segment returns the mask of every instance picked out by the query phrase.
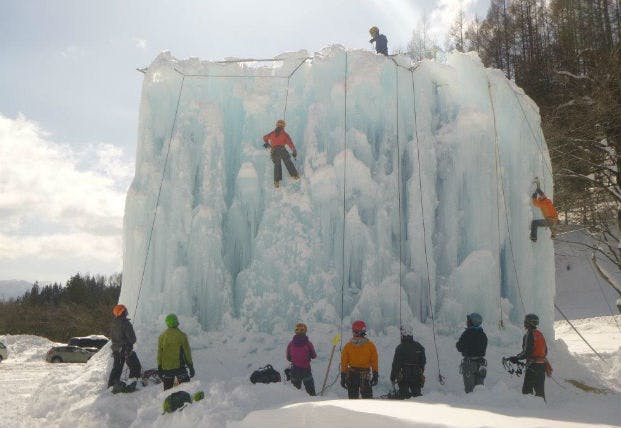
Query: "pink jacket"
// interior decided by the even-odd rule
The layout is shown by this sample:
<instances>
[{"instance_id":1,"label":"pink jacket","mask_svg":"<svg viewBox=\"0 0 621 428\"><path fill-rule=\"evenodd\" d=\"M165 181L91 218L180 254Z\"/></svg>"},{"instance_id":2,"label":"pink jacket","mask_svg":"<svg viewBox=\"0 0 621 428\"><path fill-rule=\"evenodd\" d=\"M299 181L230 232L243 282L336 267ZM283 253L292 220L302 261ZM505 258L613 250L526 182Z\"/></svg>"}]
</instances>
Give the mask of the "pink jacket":
<instances>
[{"instance_id":1,"label":"pink jacket","mask_svg":"<svg viewBox=\"0 0 621 428\"><path fill-rule=\"evenodd\" d=\"M296 367L308 369L310 368L310 360L316 358L316 353L313 345L305 334L296 334L287 346L286 356L287 360L291 362Z\"/></svg>"}]
</instances>

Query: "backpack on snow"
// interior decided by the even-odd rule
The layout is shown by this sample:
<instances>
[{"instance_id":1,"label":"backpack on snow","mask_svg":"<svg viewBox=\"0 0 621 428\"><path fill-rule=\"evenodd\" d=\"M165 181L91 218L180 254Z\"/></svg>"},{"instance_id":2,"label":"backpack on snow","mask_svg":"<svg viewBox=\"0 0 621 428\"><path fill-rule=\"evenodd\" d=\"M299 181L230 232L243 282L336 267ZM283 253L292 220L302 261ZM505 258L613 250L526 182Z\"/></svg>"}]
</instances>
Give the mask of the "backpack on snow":
<instances>
[{"instance_id":1,"label":"backpack on snow","mask_svg":"<svg viewBox=\"0 0 621 428\"><path fill-rule=\"evenodd\" d=\"M250 378L251 383L255 384L256 383L272 383L281 381L281 377L280 373L273 368L270 364L266 365L266 366L254 371L251 375Z\"/></svg>"},{"instance_id":2,"label":"backpack on snow","mask_svg":"<svg viewBox=\"0 0 621 428\"><path fill-rule=\"evenodd\" d=\"M175 411L184 407L186 403L191 403L192 399L189 393L185 391L177 391L167 396L163 404L164 413L171 413Z\"/></svg>"}]
</instances>

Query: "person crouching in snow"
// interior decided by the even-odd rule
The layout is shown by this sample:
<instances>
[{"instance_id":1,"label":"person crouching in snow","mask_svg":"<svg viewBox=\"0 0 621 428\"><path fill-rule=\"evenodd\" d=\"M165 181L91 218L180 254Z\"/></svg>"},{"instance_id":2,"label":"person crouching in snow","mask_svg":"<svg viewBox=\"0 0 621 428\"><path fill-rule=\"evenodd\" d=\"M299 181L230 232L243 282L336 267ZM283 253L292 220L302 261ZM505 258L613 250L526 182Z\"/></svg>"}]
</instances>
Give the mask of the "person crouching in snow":
<instances>
[{"instance_id":1,"label":"person crouching in snow","mask_svg":"<svg viewBox=\"0 0 621 428\"><path fill-rule=\"evenodd\" d=\"M297 170L291 160L289 153L285 147L288 146L292 151L292 155L295 159L297 156L297 151L289 135L284 130L286 125L284 120L278 120L276 123L276 129L263 137L264 143L264 147L271 149L271 157L274 164L274 185L277 189L282 178L282 171L281 160L283 161L291 177L296 180L300 178Z\"/></svg>"},{"instance_id":2,"label":"person crouching in snow","mask_svg":"<svg viewBox=\"0 0 621 428\"><path fill-rule=\"evenodd\" d=\"M398 399L406 399L422 395L421 390L424 383L424 371L426 363L425 349L421 344L413 339L413 331L411 327L407 326L401 326L401 343L396 347L393 360L390 379L393 384L396 382L399 388L398 395Z\"/></svg>"},{"instance_id":3,"label":"person crouching in snow","mask_svg":"<svg viewBox=\"0 0 621 428\"><path fill-rule=\"evenodd\" d=\"M378 357L377 350L373 342L366 338L366 325L363 321L359 320L352 323L352 329L353 337L343 348L341 356L341 386L348 390L348 396L350 399L365 398L372 398L372 387L378 384Z\"/></svg>"},{"instance_id":4,"label":"person crouching in snow","mask_svg":"<svg viewBox=\"0 0 621 428\"><path fill-rule=\"evenodd\" d=\"M179 323L176 314L170 314L166 317L165 322L168 328L159 336L158 343L157 359L158 371L162 380L164 390L172 388L176 377L178 383L188 382L195 374L192 359L190 346L186 334L178 328Z\"/></svg>"},{"instance_id":5,"label":"person crouching in snow","mask_svg":"<svg viewBox=\"0 0 621 428\"><path fill-rule=\"evenodd\" d=\"M314 347L307 336L307 326L303 323L298 323L295 328L295 334L287 346L286 355L286 359L292 363L291 374L291 382L297 389L301 389L301 385L303 382L306 392L311 396L316 396L314 381L311 370L310 360L317 357Z\"/></svg>"},{"instance_id":6,"label":"person crouching in snow","mask_svg":"<svg viewBox=\"0 0 621 428\"><path fill-rule=\"evenodd\" d=\"M463 378L465 392L470 394L474 389L475 385L483 385L486 374L486 367L487 363L485 359L487 344L487 337L481 326L483 320L480 314L474 312L466 316L467 327L460 337L456 345L457 350L462 353L463 359L460 368Z\"/></svg>"},{"instance_id":7,"label":"person crouching in snow","mask_svg":"<svg viewBox=\"0 0 621 428\"><path fill-rule=\"evenodd\" d=\"M123 304L119 304L113 307L114 320L111 325L110 332L111 347L113 359L113 367L110 373L108 383L108 387L113 387L120 382L124 363L129 367L129 379L133 378L137 381L141 375L141 364L136 354L133 350L133 346L136 341L135 333L132 325L127 317L127 309Z\"/></svg>"}]
</instances>

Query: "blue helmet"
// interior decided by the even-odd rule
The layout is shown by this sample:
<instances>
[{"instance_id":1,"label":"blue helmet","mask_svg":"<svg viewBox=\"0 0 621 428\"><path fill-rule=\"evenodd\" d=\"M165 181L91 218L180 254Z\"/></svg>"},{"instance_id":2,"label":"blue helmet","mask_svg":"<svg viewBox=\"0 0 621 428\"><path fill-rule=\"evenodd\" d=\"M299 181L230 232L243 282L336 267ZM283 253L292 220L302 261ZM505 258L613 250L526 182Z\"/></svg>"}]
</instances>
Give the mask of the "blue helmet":
<instances>
[{"instance_id":1,"label":"blue helmet","mask_svg":"<svg viewBox=\"0 0 621 428\"><path fill-rule=\"evenodd\" d=\"M483 319L481 315L475 312L472 313L467 315L467 319L468 323L472 326L477 327L481 325L483 321Z\"/></svg>"}]
</instances>

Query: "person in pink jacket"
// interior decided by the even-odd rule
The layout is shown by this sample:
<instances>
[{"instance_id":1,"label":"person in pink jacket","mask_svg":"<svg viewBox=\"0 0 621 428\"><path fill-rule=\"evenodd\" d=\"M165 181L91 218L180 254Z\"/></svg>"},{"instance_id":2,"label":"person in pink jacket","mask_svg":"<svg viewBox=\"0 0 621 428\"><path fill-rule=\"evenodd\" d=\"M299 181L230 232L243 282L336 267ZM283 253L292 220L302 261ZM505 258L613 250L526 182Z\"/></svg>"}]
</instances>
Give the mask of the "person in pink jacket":
<instances>
[{"instance_id":1,"label":"person in pink jacket","mask_svg":"<svg viewBox=\"0 0 621 428\"><path fill-rule=\"evenodd\" d=\"M281 160L283 161L291 177L296 180L300 178L297 170L291 160L290 155L285 146L287 146L291 149L293 158L297 158L297 151L289 135L284 130L286 124L284 120L278 120L276 124L275 130L263 137L265 148L269 148L271 152L271 157L274 164L274 185L277 189L282 178L282 171Z\"/></svg>"},{"instance_id":2,"label":"person in pink jacket","mask_svg":"<svg viewBox=\"0 0 621 428\"><path fill-rule=\"evenodd\" d=\"M301 389L301 384L303 383L306 391L311 397L316 395L313 376L311 371L310 360L316 358L316 353L313 345L307 337L307 326L303 323L297 323L295 330L295 334L293 338L289 343L287 347L286 356L287 360L291 363L291 382L297 389Z\"/></svg>"}]
</instances>

